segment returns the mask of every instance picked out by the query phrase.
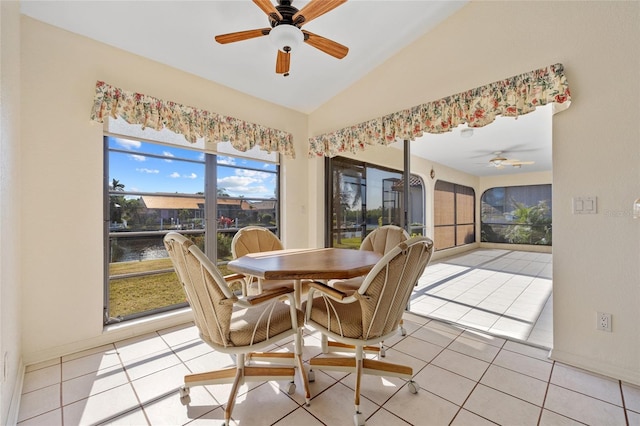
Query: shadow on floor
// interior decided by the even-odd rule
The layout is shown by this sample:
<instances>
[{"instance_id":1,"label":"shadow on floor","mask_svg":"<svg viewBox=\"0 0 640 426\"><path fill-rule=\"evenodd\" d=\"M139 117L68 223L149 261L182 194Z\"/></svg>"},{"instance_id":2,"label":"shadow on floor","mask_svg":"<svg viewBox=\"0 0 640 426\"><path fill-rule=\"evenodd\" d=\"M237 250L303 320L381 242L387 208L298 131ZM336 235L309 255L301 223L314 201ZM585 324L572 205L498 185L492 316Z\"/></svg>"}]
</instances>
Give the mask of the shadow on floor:
<instances>
[{"instance_id":1,"label":"shadow on floor","mask_svg":"<svg viewBox=\"0 0 640 426\"><path fill-rule=\"evenodd\" d=\"M543 348L551 349L553 343L552 312L552 254L495 249L477 249L466 253L434 261L428 266L413 294L409 308L412 313L460 325Z\"/></svg>"}]
</instances>

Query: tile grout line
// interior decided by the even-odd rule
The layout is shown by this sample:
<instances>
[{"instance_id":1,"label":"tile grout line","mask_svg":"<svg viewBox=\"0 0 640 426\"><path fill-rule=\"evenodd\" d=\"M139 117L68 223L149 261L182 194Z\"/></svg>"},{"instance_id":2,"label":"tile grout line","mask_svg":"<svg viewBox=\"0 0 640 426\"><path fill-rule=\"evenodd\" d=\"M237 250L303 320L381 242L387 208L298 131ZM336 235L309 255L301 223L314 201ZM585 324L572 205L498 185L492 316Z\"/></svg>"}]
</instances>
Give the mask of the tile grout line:
<instances>
[{"instance_id":1,"label":"tile grout line","mask_svg":"<svg viewBox=\"0 0 640 426\"><path fill-rule=\"evenodd\" d=\"M545 409L546 401L551 383L551 379L555 368L555 361L552 361L552 364L548 379L546 384L545 393L542 402L542 404L540 412L538 419L537 425L540 425L541 420Z\"/></svg>"},{"instance_id":2,"label":"tile grout line","mask_svg":"<svg viewBox=\"0 0 640 426\"><path fill-rule=\"evenodd\" d=\"M505 340L499 348L499 350L494 356L487 368L483 373L478 379L473 387L463 402L459 406L458 410L454 416L449 424L451 424L459 414L462 409L473 393L478 387L480 384L480 382L485 375L488 370L493 364L498 355L503 348L507 341ZM487 419L483 416L479 414L472 411L466 410L486 420L490 421L492 420ZM451 345L452 341L447 347ZM479 358L471 357L477 359ZM453 372L451 373L458 374ZM456 338L454 341L458 339Z\"/></svg>"},{"instance_id":3,"label":"tile grout line","mask_svg":"<svg viewBox=\"0 0 640 426\"><path fill-rule=\"evenodd\" d=\"M618 379L618 384L619 386L622 403L623 413L624 413L626 425L630 425L630 423L626 407L626 402L624 396L624 391L622 385L622 381Z\"/></svg>"}]
</instances>

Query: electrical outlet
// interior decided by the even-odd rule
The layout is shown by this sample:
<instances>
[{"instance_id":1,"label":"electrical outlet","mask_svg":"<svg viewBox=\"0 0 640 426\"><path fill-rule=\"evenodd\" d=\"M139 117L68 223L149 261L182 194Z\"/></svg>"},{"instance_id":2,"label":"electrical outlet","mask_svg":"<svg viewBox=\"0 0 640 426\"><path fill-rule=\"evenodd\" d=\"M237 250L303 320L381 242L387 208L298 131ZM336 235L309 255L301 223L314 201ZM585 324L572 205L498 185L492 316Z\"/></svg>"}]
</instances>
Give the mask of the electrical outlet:
<instances>
[{"instance_id":1,"label":"electrical outlet","mask_svg":"<svg viewBox=\"0 0 640 426\"><path fill-rule=\"evenodd\" d=\"M597 330L609 332L613 331L611 325L612 327L611 320L612 322L612 317L610 313L607 313L597 312Z\"/></svg>"}]
</instances>

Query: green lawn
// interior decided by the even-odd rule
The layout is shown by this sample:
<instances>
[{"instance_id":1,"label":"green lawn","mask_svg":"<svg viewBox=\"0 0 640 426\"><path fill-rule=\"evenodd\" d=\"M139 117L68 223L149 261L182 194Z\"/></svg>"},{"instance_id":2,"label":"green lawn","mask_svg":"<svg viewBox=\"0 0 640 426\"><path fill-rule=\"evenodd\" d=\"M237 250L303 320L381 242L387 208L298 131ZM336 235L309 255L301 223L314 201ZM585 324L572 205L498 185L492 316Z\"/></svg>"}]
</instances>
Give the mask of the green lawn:
<instances>
[{"instance_id":1,"label":"green lawn","mask_svg":"<svg viewBox=\"0 0 640 426\"><path fill-rule=\"evenodd\" d=\"M109 291L110 317L124 316L182 303L186 301L184 293L175 273L170 272L158 274L111 280ZM114 263L110 265L110 275L117 275L166 269L173 269L169 258L155 260ZM231 273L224 265L219 268L223 275Z\"/></svg>"}]
</instances>

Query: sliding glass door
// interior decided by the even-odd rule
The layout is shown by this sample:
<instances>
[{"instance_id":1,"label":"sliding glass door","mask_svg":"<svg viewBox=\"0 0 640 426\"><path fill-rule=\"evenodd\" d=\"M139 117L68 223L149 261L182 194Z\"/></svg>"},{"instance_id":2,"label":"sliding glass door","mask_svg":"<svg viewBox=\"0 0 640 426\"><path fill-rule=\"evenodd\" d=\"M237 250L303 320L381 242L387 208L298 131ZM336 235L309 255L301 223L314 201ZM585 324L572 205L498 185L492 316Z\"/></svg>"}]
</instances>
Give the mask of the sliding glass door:
<instances>
[{"instance_id":1,"label":"sliding glass door","mask_svg":"<svg viewBox=\"0 0 640 426\"><path fill-rule=\"evenodd\" d=\"M403 176L401 171L339 157L326 159L326 215L327 219L326 232L327 247L358 248L366 235L377 227L390 224L405 227L402 219L404 210L403 199ZM412 175L411 184L412 225L416 224L414 232L422 233L424 218L424 201L422 179Z\"/></svg>"},{"instance_id":2,"label":"sliding glass door","mask_svg":"<svg viewBox=\"0 0 640 426\"><path fill-rule=\"evenodd\" d=\"M365 213L367 205L366 198L366 168L362 165L345 161L333 160L327 176L331 176L328 194L330 200L326 205L330 207L328 212L329 232L328 240L331 247L352 248L358 248L365 235L366 229Z\"/></svg>"}]
</instances>

